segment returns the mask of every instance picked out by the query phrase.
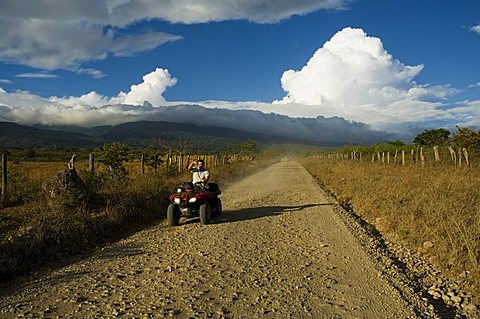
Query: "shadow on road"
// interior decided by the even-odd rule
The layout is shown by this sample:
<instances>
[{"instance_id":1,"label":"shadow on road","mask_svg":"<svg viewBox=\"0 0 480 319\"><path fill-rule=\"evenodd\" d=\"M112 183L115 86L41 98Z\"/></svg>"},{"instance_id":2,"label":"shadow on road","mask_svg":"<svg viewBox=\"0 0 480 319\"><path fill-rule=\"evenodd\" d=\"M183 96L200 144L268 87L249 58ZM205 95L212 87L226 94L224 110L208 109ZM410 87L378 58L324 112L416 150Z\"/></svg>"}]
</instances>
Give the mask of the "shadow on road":
<instances>
[{"instance_id":1,"label":"shadow on road","mask_svg":"<svg viewBox=\"0 0 480 319\"><path fill-rule=\"evenodd\" d=\"M323 206L330 206L334 204L330 203L320 203L318 204L295 205L293 206L271 206L263 207L247 208L236 210L227 210L223 212L221 217L216 219L212 220L212 224L217 224L235 222L255 219L270 216L274 216L283 214L284 212L288 212L301 211L307 208Z\"/></svg>"},{"instance_id":2,"label":"shadow on road","mask_svg":"<svg viewBox=\"0 0 480 319\"><path fill-rule=\"evenodd\" d=\"M20 293L23 291L30 289L39 288L48 285L55 285L61 283L74 281L79 278L92 274L91 271L72 270L70 271L55 273L49 276L42 276L31 282L28 277L19 277L15 281L0 283L0 296L6 296L15 293ZM86 262L98 260L110 260L138 255L145 253L141 246L133 244L126 244L118 243L111 246L105 246L103 249L96 253L91 252L74 256L66 257L64 261L58 259L57 264L51 265L51 270L82 261ZM44 273L48 270L44 270L40 273ZM3 306L0 300L0 308Z\"/></svg>"}]
</instances>

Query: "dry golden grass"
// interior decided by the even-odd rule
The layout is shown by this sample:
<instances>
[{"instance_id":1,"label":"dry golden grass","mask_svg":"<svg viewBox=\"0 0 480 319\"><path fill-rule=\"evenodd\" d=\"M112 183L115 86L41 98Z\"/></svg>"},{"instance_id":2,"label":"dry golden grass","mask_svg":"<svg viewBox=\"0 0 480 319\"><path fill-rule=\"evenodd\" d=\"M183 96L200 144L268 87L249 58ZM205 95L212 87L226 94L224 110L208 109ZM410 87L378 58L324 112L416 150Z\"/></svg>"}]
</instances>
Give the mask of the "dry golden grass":
<instances>
[{"instance_id":1,"label":"dry golden grass","mask_svg":"<svg viewBox=\"0 0 480 319\"><path fill-rule=\"evenodd\" d=\"M346 160L322 160L317 157L309 157L301 161L308 171L322 182L326 188L334 193L342 204L351 205L356 212L382 232L386 237L428 255L430 260L451 276L468 282L469 287L480 287L480 174L478 169L458 168L447 165L434 165L423 167L412 165L404 166ZM424 248L423 242L431 241L435 245L429 249Z\"/></svg>"}]
</instances>

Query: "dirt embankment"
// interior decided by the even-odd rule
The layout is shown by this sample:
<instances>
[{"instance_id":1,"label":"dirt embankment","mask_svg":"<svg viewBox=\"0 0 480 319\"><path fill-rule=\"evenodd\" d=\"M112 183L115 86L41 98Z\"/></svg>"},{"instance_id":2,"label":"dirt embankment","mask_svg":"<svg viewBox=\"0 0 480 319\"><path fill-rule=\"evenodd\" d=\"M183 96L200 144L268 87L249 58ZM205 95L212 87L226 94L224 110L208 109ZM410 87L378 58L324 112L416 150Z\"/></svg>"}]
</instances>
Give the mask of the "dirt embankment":
<instances>
[{"instance_id":1,"label":"dirt embankment","mask_svg":"<svg viewBox=\"0 0 480 319\"><path fill-rule=\"evenodd\" d=\"M337 204L328 199L309 174L296 162L282 161L226 189L221 196L224 204L224 216L205 226L193 221L171 229L164 224L152 227L105 248L76 263L26 283L4 287L0 301L0 317L36 316L74 318L126 317L147 318L170 316L181 318L431 318L436 316L411 289L392 279L383 262L376 261L370 257L336 212Z\"/></svg>"}]
</instances>

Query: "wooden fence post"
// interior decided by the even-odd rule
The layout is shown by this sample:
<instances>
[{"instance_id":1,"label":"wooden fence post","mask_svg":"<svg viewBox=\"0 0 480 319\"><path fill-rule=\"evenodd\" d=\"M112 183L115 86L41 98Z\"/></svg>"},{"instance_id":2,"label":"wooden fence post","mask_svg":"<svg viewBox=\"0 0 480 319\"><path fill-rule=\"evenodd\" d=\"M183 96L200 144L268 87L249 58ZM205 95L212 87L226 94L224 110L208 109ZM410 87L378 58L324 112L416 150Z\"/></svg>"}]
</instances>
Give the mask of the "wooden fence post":
<instances>
[{"instance_id":1,"label":"wooden fence post","mask_svg":"<svg viewBox=\"0 0 480 319\"><path fill-rule=\"evenodd\" d=\"M451 157L451 159L454 165L456 166L456 154L455 152L451 146L448 147Z\"/></svg>"},{"instance_id":2,"label":"wooden fence post","mask_svg":"<svg viewBox=\"0 0 480 319\"><path fill-rule=\"evenodd\" d=\"M94 154L90 153L89 156L89 173L92 174L94 173Z\"/></svg>"},{"instance_id":3,"label":"wooden fence post","mask_svg":"<svg viewBox=\"0 0 480 319\"><path fill-rule=\"evenodd\" d=\"M440 162L440 158L438 148L439 148L437 145L433 147L435 159L435 162L438 162L436 163Z\"/></svg>"},{"instance_id":4,"label":"wooden fence post","mask_svg":"<svg viewBox=\"0 0 480 319\"><path fill-rule=\"evenodd\" d=\"M464 154L465 159L467 167L469 167L469 160L468 153L466 148L462 148L462 150Z\"/></svg>"},{"instance_id":5,"label":"wooden fence post","mask_svg":"<svg viewBox=\"0 0 480 319\"><path fill-rule=\"evenodd\" d=\"M387 164L390 164L390 152L387 152Z\"/></svg>"},{"instance_id":6,"label":"wooden fence post","mask_svg":"<svg viewBox=\"0 0 480 319\"><path fill-rule=\"evenodd\" d=\"M385 162L385 152L382 152L382 164L386 163Z\"/></svg>"},{"instance_id":7,"label":"wooden fence post","mask_svg":"<svg viewBox=\"0 0 480 319\"><path fill-rule=\"evenodd\" d=\"M7 173L7 155L6 151L3 151L2 156L2 182L1 195L3 196L6 194L7 190L7 184L8 180Z\"/></svg>"},{"instance_id":8,"label":"wooden fence post","mask_svg":"<svg viewBox=\"0 0 480 319\"><path fill-rule=\"evenodd\" d=\"M182 155L184 154L180 155L180 158L178 167L178 171L181 172L183 171L184 167L184 155Z\"/></svg>"},{"instance_id":9,"label":"wooden fence post","mask_svg":"<svg viewBox=\"0 0 480 319\"><path fill-rule=\"evenodd\" d=\"M142 154L141 157L141 175L144 175L145 171L145 163L144 154Z\"/></svg>"},{"instance_id":10,"label":"wooden fence post","mask_svg":"<svg viewBox=\"0 0 480 319\"><path fill-rule=\"evenodd\" d=\"M459 148L458 151L458 167L461 167L462 165L462 157L461 148Z\"/></svg>"},{"instance_id":11,"label":"wooden fence post","mask_svg":"<svg viewBox=\"0 0 480 319\"><path fill-rule=\"evenodd\" d=\"M405 152L406 151L402 150L402 166L405 166Z\"/></svg>"},{"instance_id":12,"label":"wooden fence post","mask_svg":"<svg viewBox=\"0 0 480 319\"><path fill-rule=\"evenodd\" d=\"M425 165L425 157L423 153L423 147L420 147L420 156L421 166L424 167Z\"/></svg>"}]
</instances>

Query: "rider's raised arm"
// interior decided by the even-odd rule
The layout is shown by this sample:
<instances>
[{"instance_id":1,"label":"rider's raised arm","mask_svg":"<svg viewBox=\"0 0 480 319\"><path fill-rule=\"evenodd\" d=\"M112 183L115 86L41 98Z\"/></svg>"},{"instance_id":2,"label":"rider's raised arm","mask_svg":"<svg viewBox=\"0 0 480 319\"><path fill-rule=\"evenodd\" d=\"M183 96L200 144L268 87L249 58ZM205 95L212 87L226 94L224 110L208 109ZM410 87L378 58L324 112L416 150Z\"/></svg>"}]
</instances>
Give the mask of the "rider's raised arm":
<instances>
[{"instance_id":1,"label":"rider's raised arm","mask_svg":"<svg viewBox=\"0 0 480 319\"><path fill-rule=\"evenodd\" d=\"M196 162L197 161L193 161L190 163L189 164L187 168L187 170L192 171L193 167L194 164L195 166Z\"/></svg>"}]
</instances>

